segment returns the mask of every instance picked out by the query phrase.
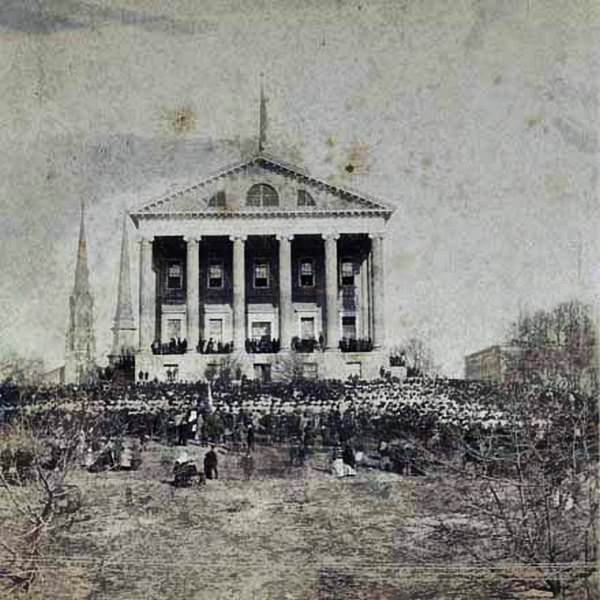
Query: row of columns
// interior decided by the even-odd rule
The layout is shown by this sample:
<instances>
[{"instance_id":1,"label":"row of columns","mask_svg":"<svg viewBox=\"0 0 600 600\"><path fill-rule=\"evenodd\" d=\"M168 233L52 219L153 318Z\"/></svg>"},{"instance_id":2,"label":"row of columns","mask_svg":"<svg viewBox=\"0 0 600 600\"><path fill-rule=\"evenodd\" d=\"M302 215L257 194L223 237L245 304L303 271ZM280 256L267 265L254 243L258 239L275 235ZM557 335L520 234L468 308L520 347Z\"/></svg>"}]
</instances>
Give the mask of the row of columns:
<instances>
[{"instance_id":1,"label":"row of columns","mask_svg":"<svg viewBox=\"0 0 600 600\"><path fill-rule=\"evenodd\" d=\"M141 350L148 349L155 339L156 291L152 254L153 242L143 238L140 242L139 323L139 342ZM338 292L338 271L337 234L323 234L325 246L326 324L326 350L336 350L339 342ZM294 329L292 295L291 246L293 235L278 235L279 247L279 300L281 349L289 349ZM239 349L244 347L246 337L245 284L245 235L229 236L233 244L233 337L234 347ZM374 317L372 337L375 350L385 345L384 288L384 239L382 234L371 234L372 293L371 298ZM186 306L188 330L189 352L194 350L194 341L200 337L199 302L199 237L186 237L187 257L187 283Z\"/></svg>"}]
</instances>

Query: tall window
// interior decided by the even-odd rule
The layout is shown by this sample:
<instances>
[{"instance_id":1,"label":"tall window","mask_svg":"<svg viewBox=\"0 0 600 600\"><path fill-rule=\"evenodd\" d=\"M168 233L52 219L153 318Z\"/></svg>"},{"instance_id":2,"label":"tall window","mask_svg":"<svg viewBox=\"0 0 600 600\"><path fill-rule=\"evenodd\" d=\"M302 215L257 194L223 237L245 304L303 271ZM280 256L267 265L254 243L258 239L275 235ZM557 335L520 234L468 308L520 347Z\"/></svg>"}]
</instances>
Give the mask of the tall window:
<instances>
[{"instance_id":1,"label":"tall window","mask_svg":"<svg viewBox=\"0 0 600 600\"><path fill-rule=\"evenodd\" d=\"M269 262L265 259L256 259L254 265L254 276L253 278L254 288L269 288Z\"/></svg>"},{"instance_id":2,"label":"tall window","mask_svg":"<svg viewBox=\"0 0 600 600\"><path fill-rule=\"evenodd\" d=\"M214 342L223 342L223 320L220 318L210 318L209 321L209 339L212 338Z\"/></svg>"},{"instance_id":3,"label":"tall window","mask_svg":"<svg viewBox=\"0 0 600 600\"><path fill-rule=\"evenodd\" d=\"M301 317L301 339L306 340L315 340L315 321L314 317Z\"/></svg>"},{"instance_id":4,"label":"tall window","mask_svg":"<svg viewBox=\"0 0 600 600\"><path fill-rule=\"evenodd\" d=\"M315 206L316 204L314 199L307 191L303 190L298 190L297 199L297 207L308 207Z\"/></svg>"},{"instance_id":5,"label":"tall window","mask_svg":"<svg viewBox=\"0 0 600 600\"><path fill-rule=\"evenodd\" d=\"M264 321L253 321L251 327L252 339L256 341L267 340L271 340L271 323Z\"/></svg>"},{"instance_id":6,"label":"tall window","mask_svg":"<svg viewBox=\"0 0 600 600\"><path fill-rule=\"evenodd\" d=\"M247 206L256 207L275 207L279 206L279 198L277 192L272 186L265 184L254 184L249 190L247 194Z\"/></svg>"},{"instance_id":7,"label":"tall window","mask_svg":"<svg viewBox=\"0 0 600 600\"><path fill-rule=\"evenodd\" d=\"M219 261L211 261L209 265L208 272L208 287L212 289L219 289L223 288L223 263Z\"/></svg>"},{"instance_id":8,"label":"tall window","mask_svg":"<svg viewBox=\"0 0 600 600\"><path fill-rule=\"evenodd\" d=\"M225 190L220 190L210 197L208 201L208 206L216 208L225 208L226 204Z\"/></svg>"},{"instance_id":9,"label":"tall window","mask_svg":"<svg viewBox=\"0 0 600 600\"><path fill-rule=\"evenodd\" d=\"M342 337L346 339L356 339L356 316L342 316Z\"/></svg>"},{"instance_id":10,"label":"tall window","mask_svg":"<svg viewBox=\"0 0 600 600\"><path fill-rule=\"evenodd\" d=\"M341 265L341 280L342 286L347 287L355 285L355 264L352 260L348 259L343 259Z\"/></svg>"},{"instance_id":11,"label":"tall window","mask_svg":"<svg viewBox=\"0 0 600 600\"><path fill-rule=\"evenodd\" d=\"M181 261L168 261L167 266L167 279L166 283L169 290L177 290L183 288L183 270Z\"/></svg>"},{"instance_id":12,"label":"tall window","mask_svg":"<svg viewBox=\"0 0 600 600\"><path fill-rule=\"evenodd\" d=\"M177 338L181 336L181 319L167 319L167 339Z\"/></svg>"},{"instance_id":13,"label":"tall window","mask_svg":"<svg viewBox=\"0 0 600 600\"><path fill-rule=\"evenodd\" d=\"M315 283L314 262L312 258L308 258L306 259L301 259L300 262L299 274L301 287L313 287Z\"/></svg>"}]
</instances>

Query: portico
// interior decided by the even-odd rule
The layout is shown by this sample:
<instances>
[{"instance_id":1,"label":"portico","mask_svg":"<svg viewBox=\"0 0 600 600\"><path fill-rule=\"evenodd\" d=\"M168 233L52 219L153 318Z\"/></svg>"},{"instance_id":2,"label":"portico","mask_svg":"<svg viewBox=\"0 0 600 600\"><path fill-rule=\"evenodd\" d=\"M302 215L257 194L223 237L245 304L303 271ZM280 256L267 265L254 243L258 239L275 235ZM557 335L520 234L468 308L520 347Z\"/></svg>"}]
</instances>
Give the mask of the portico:
<instances>
[{"instance_id":1,"label":"portico","mask_svg":"<svg viewBox=\"0 0 600 600\"><path fill-rule=\"evenodd\" d=\"M303 171L262 154L215 174L197 185L144 206L130 214L139 232L139 343L136 355L136 371L148 372L151 378L164 379L167 371L176 371L178 379L203 379L208 367L217 368L225 362L248 377L284 376L291 370L310 376L344 378L352 372L369 379L376 376L381 366L389 366L385 347L384 314L385 267L384 262L385 226L394 209L386 204L314 179Z\"/></svg>"}]
</instances>

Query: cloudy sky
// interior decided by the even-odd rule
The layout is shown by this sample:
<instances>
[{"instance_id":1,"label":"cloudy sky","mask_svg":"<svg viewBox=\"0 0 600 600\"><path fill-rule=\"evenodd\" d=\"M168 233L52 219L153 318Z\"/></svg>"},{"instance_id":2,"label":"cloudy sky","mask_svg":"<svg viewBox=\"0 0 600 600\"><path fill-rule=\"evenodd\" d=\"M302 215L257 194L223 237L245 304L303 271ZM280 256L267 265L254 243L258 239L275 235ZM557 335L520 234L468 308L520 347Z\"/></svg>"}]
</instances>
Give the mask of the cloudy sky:
<instances>
[{"instance_id":1,"label":"cloudy sky","mask_svg":"<svg viewBox=\"0 0 600 600\"><path fill-rule=\"evenodd\" d=\"M597 196L598 132L597 57L592 50L600 35L597 4L593 1L312 0L303 2L222 0L1 0L0 13L0 350L44 357L49 367L61 363L74 268L80 200L87 202L87 224L99 357L108 352L115 299L120 226L123 210L195 180L250 153L256 144L259 74L265 72L269 120L267 150L323 178L386 198L398 207L389 225L387 311L391 342L416 334L429 342L446 374L461 374L464 354L499 340L519 310L546 307L577 295L590 299L600 280L599 206ZM190 118L182 129L175 116L183 110Z\"/></svg>"}]
</instances>

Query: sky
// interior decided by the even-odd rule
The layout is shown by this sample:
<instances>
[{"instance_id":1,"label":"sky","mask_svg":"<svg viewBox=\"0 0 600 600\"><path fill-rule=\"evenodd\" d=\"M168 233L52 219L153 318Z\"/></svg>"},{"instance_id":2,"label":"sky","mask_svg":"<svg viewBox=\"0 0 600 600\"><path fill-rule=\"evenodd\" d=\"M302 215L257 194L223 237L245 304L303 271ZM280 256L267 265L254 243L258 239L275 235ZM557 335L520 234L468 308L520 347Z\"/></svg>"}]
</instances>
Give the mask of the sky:
<instances>
[{"instance_id":1,"label":"sky","mask_svg":"<svg viewBox=\"0 0 600 600\"><path fill-rule=\"evenodd\" d=\"M465 354L502 340L519 311L545 308L574 297L595 301L600 284L600 252L598 188L598 72L599 6L593 1L554 2L530 0L467 1L399 0L318 1L152 0L2 0L0 8L0 355L9 351L44 360L49 368L62 363L76 253L80 202L85 201L91 283L95 298L98 359L102 362L110 347L110 329L115 309L121 222L124 211L203 177L253 152L257 144L260 72L264 72L268 115L266 151L323 179L381 197L398 207L388 225L386 310L387 340L393 345L415 335L429 343L444 374L461 376ZM130 223L133 299L137 292L135 230ZM187 114L185 128L176 117Z\"/></svg>"}]
</instances>

